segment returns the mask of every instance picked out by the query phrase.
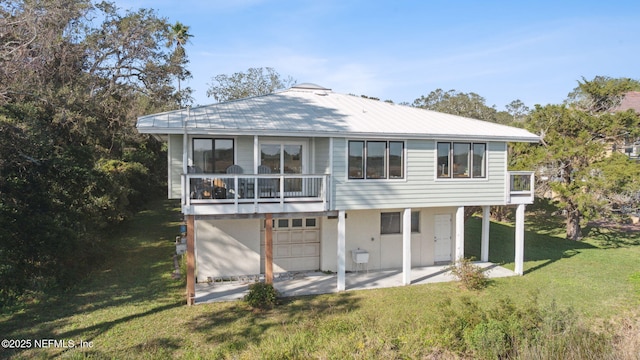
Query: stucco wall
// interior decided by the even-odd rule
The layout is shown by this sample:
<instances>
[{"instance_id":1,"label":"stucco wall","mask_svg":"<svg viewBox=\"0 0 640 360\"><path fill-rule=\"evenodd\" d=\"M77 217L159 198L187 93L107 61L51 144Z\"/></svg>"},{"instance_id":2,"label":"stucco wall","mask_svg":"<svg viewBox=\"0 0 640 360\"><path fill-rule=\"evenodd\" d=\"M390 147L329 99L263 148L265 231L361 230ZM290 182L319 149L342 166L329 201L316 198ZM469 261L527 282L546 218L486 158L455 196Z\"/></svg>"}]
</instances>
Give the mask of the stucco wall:
<instances>
[{"instance_id":1,"label":"stucco wall","mask_svg":"<svg viewBox=\"0 0 640 360\"><path fill-rule=\"evenodd\" d=\"M260 273L260 219L245 219L243 220L197 220L196 225L196 276L200 282L206 281L208 277L239 275L251 275Z\"/></svg>"},{"instance_id":2,"label":"stucco wall","mask_svg":"<svg viewBox=\"0 0 640 360\"><path fill-rule=\"evenodd\" d=\"M351 256L351 251L359 248L369 251L368 270L396 268L402 267L402 234L380 234L380 212L402 211L402 209L375 210L359 210L347 211L346 228L346 268L348 272L356 269ZM448 207L446 208L429 208L411 209L420 212L420 232L412 234L411 249L412 266L428 266L434 264L434 218L436 214L450 214L455 223L455 208ZM322 229L321 260L321 270L337 271L337 220L331 219L323 219ZM451 234L451 244L452 254L455 243L454 223L452 223Z\"/></svg>"}]
</instances>

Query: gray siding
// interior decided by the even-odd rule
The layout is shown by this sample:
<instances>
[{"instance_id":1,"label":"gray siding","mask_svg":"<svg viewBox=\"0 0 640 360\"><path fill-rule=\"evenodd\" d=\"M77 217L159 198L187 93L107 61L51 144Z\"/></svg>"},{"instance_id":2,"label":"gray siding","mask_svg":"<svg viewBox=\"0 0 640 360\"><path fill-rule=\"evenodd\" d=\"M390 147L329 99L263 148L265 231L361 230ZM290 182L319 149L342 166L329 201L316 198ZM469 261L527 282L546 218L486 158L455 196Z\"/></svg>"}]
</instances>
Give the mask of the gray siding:
<instances>
[{"instance_id":1,"label":"gray siding","mask_svg":"<svg viewBox=\"0 0 640 360\"><path fill-rule=\"evenodd\" d=\"M328 138L314 138L315 146L315 150L314 157L313 161L316 174L326 174L330 173L330 163L329 154L330 150Z\"/></svg>"},{"instance_id":2,"label":"gray siding","mask_svg":"<svg viewBox=\"0 0 640 360\"><path fill-rule=\"evenodd\" d=\"M183 135L169 135L168 140L168 199L181 199L181 175L183 172Z\"/></svg>"},{"instance_id":3,"label":"gray siding","mask_svg":"<svg viewBox=\"0 0 640 360\"><path fill-rule=\"evenodd\" d=\"M506 143L488 142L487 179L463 180L459 179L451 180L436 179L434 173L436 160L435 149L436 142L432 140L412 140L407 142L406 161L407 166L406 179L402 180L346 180L346 140L337 138L334 143L334 177L333 182L335 195L334 208L339 210L377 208L433 207L438 206L468 206L505 204Z\"/></svg>"},{"instance_id":4,"label":"gray siding","mask_svg":"<svg viewBox=\"0 0 640 360\"><path fill-rule=\"evenodd\" d=\"M254 158L253 154L254 140L253 136L239 136L236 140L236 164L242 167L244 174L254 174Z\"/></svg>"}]
</instances>

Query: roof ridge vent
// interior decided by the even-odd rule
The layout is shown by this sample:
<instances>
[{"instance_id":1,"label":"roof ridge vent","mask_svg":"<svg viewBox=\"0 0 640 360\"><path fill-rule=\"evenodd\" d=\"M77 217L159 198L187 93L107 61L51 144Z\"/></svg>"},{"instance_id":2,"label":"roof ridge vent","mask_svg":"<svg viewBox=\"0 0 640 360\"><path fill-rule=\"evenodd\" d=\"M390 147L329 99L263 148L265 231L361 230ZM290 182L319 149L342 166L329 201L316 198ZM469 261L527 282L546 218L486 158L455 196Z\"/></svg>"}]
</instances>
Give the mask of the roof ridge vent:
<instances>
[{"instance_id":1,"label":"roof ridge vent","mask_svg":"<svg viewBox=\"0 0 640 360\"><path fill-rule=\"evenodd\" d=\"M322 86L312 83L302 83L300 84L296 84L291 87L291 89L302 90L314 90L319 91L317 90L326 91L331 91L331 89L330 88L326 88Z\"/></svg>"}]
</instances>

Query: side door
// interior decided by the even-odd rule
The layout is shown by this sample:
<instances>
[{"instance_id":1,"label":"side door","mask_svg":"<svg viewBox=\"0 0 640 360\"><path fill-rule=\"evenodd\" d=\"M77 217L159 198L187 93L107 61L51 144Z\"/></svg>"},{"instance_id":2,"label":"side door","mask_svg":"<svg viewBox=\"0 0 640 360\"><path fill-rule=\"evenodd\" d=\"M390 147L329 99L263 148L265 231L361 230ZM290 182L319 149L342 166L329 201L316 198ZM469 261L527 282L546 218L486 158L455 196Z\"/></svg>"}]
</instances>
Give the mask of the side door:
<instances>
[{"instance_id":1,"label":"side door","mask_svg":"<svg viewBox=\"0 0 640 360\"><path fill-rule=\"evenodd\" d=\"M435 217L434 240L434 262L450 262L452 259L452 214L437 214Z\"/></svg>"}]
</instances>

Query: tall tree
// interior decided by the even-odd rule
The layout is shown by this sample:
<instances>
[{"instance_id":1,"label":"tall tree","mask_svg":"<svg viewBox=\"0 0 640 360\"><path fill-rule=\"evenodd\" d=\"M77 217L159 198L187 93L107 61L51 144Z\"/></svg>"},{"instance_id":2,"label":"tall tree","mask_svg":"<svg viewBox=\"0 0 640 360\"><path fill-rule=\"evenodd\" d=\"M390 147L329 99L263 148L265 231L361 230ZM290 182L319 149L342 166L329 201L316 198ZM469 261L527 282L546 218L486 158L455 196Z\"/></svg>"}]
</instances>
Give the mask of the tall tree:
<instances>
[{"instance_id":1,"label":"tall tree","mask_svg":"<svg viewBox=\"0 0 640 360\"><path fill-rule=\"evenodd\" d=\"M189 31L190 27L185 25L180 22L177 22L170 27L167 36L167 47L175 47L174 51L171 57L171 62L177 64L184 71L178 72L176 77L178 82L178 101L181 108L183 104L183 100L190 100L191 90L183 94L181 87L181 82L192 76L191 74L186 68L186 64L188 63L184 47L193 36Z\"/></svg>"},{"instance_id":2,"label":"tall tree","mask_svg":"<svg viewBox=\"0 0 640 360\"><path fill-rule=\"evenodd\" d=\"M569 94L565 103L577 109L593 113L601 113L610 111L618 105L626 92L640 90L640 81L629 78L614 78L603 76L596 76L593 80L589 81L583 77L582 81L578 81L578 86Z\"/></svg>"},{"instance_id":3,"label":"tall tree","mask_svg":"<svg viewBox=\"0 0 640 360\"><path fill-rule=\"evenodd\" d=\"M122 220L160 187L164 164L157 161L161 145L152 138L137 134L134 127L136 116L148 112L178 108L170 80L181 70L172 64L165 43L169 25L152 11L142 9L121 14L113 4L102 2L94 6L89 0L52 0L46 1L23 0L0 3L0 265L0 302L27 289L67 283L100 258L100 232L109 225Z\"/></svg>"},{"instance_id":4,"label":"tall tree","mask_svg":"<svg viewBox=\"0 0 640 360\"><path fill-rule=\"evenodd\" d=\"M509 118L507 113L497 111L495 106L487 106L485 98L473 92L468 93L458 92L454 90L445 91L441 89L437 89L424 96L424 95L414 101L411 106L457 115L482 120L500 123L506 123Z\"/></svg>"},{"instance_id":5,"label":"tall tree","mask_svg":"<svg viewBox=\"0 0 640 360\"><path fill-rule=\"evenodd\" d=\"M525 120L530 111L529 107L524 104L521 100L517 99L510 103L505 106L508 113L512 116L513 122L521 122Z\"/></svg>"},{"instance_id":6,"label":"tall tree","mask_svg":"<svg viewBox=\"0 0 640 360\"><path fill-rule=\"evenodd\" d=\"M217 75L212 79L212 83L207 91L207 97L213 97L217 102L222 102L254 96L264 95L272 93L277 90L286 88L296 83L290 76L282 78L279 73L272 68L268 67L266 68L250 68L245 72L238 72L231 75L221 74Z\"/></svg>"},{"instance_id":7,"label":"tall tree","mask_svg":"<svg viewBox=\"0 0 640 360\"><path fill-rule=\"evenodd\" d=\"M582 235L582 227L584 222L610 213L616 208L626 205L623 201L630 201L640 189L640 167L621 153L612 150L614 144L630 133L634 136L640 135L640 117L631 111L612 114L608 113L595 114L563 105L548 105L544 107L537 105L531 114L526 125L530 130L539 134L542 139L540 145L524 145L514 146L510 165L516 168L537 168L538 178L543 179L546 187L551 191L559 206L566 215L566 235L568 239L579 240Z\"/></svg>"}]
</instances>

